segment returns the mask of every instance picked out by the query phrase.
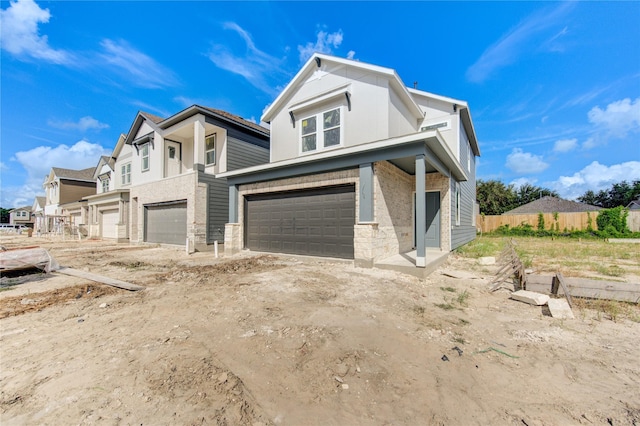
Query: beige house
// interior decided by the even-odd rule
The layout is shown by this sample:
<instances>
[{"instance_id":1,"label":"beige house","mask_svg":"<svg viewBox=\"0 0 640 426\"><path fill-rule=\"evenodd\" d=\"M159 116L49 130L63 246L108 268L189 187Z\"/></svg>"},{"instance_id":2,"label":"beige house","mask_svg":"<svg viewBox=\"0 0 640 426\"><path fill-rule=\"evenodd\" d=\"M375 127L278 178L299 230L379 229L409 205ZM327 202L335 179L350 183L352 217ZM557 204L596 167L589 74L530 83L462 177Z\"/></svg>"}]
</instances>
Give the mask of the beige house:
<instances>
[{"instance_id":1,"label":"beige house","mask_svg":"<svg viewBox=\"0 0 640 426\"><path fill-rule=\"evenodd\" d=\"M32 206L25 206L23 207L16 208L9 211L10 219L10 225L21 225L33 227L34 222L34 218L32 214Z\"/></svg>"},{"instance_id":2,"label":"beige house","mask_svg":"<svg viewBox=\"0 0 640 426\"><path fill-rule=\"evenodd\" d=\"M40 232L61 232L69 226L76 226L87 223L87 211L86 202L82 202L84 197L95 193L95 182L93 178L95 167L80 170L76 170L52 167L50 172L45 178L43 185L46 198L43 217L44 227Z\"/></svg>"},{"instance_id":3,"label":"beige house","mask_svg":"<svg viewBox=\"0 0 640 426\"><path fill-rule=\"evenodd\" d=\"M225 252L234 253L244 249L354 259L356 265L373 267L386 259L396 256L412 259L414 267L423 268L431 261L426 255L439 257L475 238L475 190L476 158L480 153L468 105L463 101L406 87L394 69L315 53L263 114L262 120L271 124L271 151L269 164L223 173L230 187L230 208L225 241Z\"/></svg>"},{"instance_id":4,"label":"beige house","mask_svg":"<svg viewBox=\"0 0 640 426\"><path fill-rule=\"evenodd\" d=\"M88 207L87 228L88 236L92 238L102 238L114 240L118 242L125 242L129 240L129 185L127 178L126 169L124 175L117 173L116 162L120 156L131 158L131 147L125 144L126 135L121 135L113 151L111 156L102 156L99 160L93 175L96 194L84 197Z\"/></svg>"}]
</instances>

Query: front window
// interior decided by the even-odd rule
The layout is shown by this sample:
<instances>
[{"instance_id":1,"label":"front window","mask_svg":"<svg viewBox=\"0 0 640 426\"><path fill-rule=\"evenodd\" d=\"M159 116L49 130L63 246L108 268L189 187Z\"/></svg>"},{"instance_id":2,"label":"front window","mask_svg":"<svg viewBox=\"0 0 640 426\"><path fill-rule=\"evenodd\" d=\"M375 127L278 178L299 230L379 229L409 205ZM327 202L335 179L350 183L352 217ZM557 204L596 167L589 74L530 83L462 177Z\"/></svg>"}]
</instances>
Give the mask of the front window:
<instances>
[{"instance_id":1,"label":"front window","mask_svg":"<svg viewBox=\"0 0 640 426\"><path fill-rule=\"evenodd\" d=\"M341 145L341 108L337 108L305 118L301 120L301 148L302 152L309 152ZM319 122L321 126L320 130L318 127Z\"/></svg>"},{"instance_id":2,"label":"front window","mask_svg":"<svg viewBox=\"0 0 640 426\"><path fill-rule=\"evenodd\" d=\"M131 183L131 163L128 163L121 166L121 177L122 185L127 185Z\"/></svg>"},{"instance_id":3,"label":"front window","mask_svg":"<svg viewBox=\"0 0 640 426\"><path fill-rule=\"evenodd\" d=\"M205 140L205 155L206 165L215 165L216 157L216 134L212 134L214 135L207 136Z\"/></svg>"},{"instance_id":4,"label":"front window","mask_svg":"<svg viewBox=\"0 0 640 426\"><path fill-rule=\"evenodd\" d=\"M141 147L142 161L142 171L148 171L149 169L149 144L147 143Z\"/></svg>"},{"instance_id":5,"label":"front window","mask_svg":"<svg viewBox=\"0 0 640 426\"><path fill-rule=\"evenodd\" d=\"M312 151L316 150L316 116L302 120L302 130L301 128L302 136L302 151L305 152Z\"/></svg>"},{"instance_id":6,"label":"front window","mask_svg":"<svg viewBox=\"0 0 640 426\"><path fill-rule=\"evenodd\" d=\"M107 178L106 178L101 181L102 185L102 192L104 193L109 191L109 186L110 180Z\"/></svg>"}]
</instances>

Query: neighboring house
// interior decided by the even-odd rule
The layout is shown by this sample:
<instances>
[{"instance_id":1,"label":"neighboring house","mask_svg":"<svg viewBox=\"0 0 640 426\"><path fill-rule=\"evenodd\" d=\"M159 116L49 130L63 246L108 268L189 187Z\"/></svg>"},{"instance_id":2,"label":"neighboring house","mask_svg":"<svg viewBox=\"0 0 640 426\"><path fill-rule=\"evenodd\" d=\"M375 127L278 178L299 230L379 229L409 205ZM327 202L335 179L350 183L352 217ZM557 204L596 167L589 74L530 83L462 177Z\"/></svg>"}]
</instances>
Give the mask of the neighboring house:
<instances>
[{"instance_id":1,"label":"neighboring house","mask_svg":"<svg viewBox=\"0 0 640 426\"><path fill-rule=\"evenodd\" d=\"M269 158L269 130L225 111L194 105L168 118L164 119L142 112L138 113L125 139L121 152L116 156L114 168L117 189L128 189L130 204L129 238L131 242L144 242L180 245L189 244L189 249L203 250L216 241L223 242L229 208L228 186L225 179L218 179L216 174L268 162Z\"/></svg>"},{"instance_id":2,"label":"neighboring house","mask_svg":"<svg viewBox=\"0 0 640 426\"><path fill-rule=\"evenodd\" d=\"M33 204L31 209L34 220L34 229L38 232L42 232L45 228L44 212L44 208L46 204L46 196L36 196Z\"/></svg>"},{"instance_id":3,"label":"neighboring house","mask_svg":"<svg viewBox=\"0 0 640 426\"><path fill-rule=\"evenodd\" d=\"M600 207L550 196L545 196L539 199L523 205L502 214L505 215L532 214L543 213L563 213L580 212L597 211L602 209Z\"/></svg>"},{"instance_id":4,"label":"neighboring house","mask_svg":"<svg viewBox=\"0 0 640 426\"><path fill-rule=\"evenodd\" d=\"M45 178L43 185L46 198L44 209L44 228L41 232L62 232L64 226L75 226L86 223L87 210L86 201L81 201L85 196L95 194L95 182L93 178L95 167L79 170L75 170L53 167L50 172Z\"/></svg>"},{"instance_id":5,"label":"neighboring house","mask_svg":"<svg viewBox=\"0 0 640 426\"><path fill-rule=\"evenodd\" d=\"M84 197L88 206L88 236L94 238L101 238L112 239L118 242L124 242L129 240L129 192L130 184L127 180L126 169L123 177L116 167L116 161L121 155L130 160L132 147L125 144L126 135L121 135L110 157L106 156L100 157L93 176L95 187L95 195Z\"/></svg>"},{"instance_id":6,"label":"neighboring house","mask_svg":"<svg viewBox=\"0 0 640 426\"><path fill-rule=\"evenodd\" d=\"M415 266L424 267L432 260L426 258L427 248L446 253L475 238L476 158L480 152L468 105L463 101L407 88L393 69L315 53L263 114L262 120L271 124L271 155L269 164L221 174L228 179L230 190L230 209L225 242L225 252L234 253L242 249L355 259L355 265L371 267L383 259L415 250Z\"/></svg>"},{"instance_id":7,"label":"neighboring house","mask_svg":"<svg viewBox=\"0 0 640 426\"><path fill-rule=\"evenodd\" d=\"M33 227L34 220L32 214L32 206L25 206L23 207L16 208L9 211L10 217L10 225L23 225Z\"/></svg>"},{"instance_id":8,"label":"neighboring house","mask_svg":"<svg viewBox=\"0 0 640 426\"><path fill-rule=\"evenodd\" d=\"M628 209L632 211L635 211L640 210L640 198L637 199L632 201L625 207Z\"/></svg>"}]
</instances>

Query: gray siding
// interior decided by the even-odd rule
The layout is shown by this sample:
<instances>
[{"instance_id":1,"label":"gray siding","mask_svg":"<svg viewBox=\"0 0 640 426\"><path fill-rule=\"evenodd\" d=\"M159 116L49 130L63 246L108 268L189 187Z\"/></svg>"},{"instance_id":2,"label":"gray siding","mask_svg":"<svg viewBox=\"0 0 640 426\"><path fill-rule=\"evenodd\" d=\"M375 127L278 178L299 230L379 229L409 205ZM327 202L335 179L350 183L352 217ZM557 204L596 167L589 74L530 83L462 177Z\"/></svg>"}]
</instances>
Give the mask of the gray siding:
<instances>
[{"instance_id":1,"label":"gray siding","mask_svg":"<svg viewBox=\"0 0 640 426\"><path fill-rule=\"evenodd\" d=\"M269 162L269 150L251 143L239 140L239 139L228 137L227 148L227 170L231 171Z\"/></svg>"},{"instance_id":2,"label":"gray siding","mask_svg":"<svg viewBox=\"0 0 640 426\"><path fill-rule=\"evenodd\" d=\"M460 225L456 225L456 198L455 194L456 186L456 182L454 178L450 179L451 191L451 222L452 226L451 239L451 250L455 249L475 239L476 233L476 227L473 223L476 199L476 169L475 165L476 159L469 147L469 141L462 125L460 127L460 163L467 172L469 177L468 181L460 182ZM470 170L467 169L470 162ZM468 158L469 153L472 155Z\"/></svg>"},{"instance_id":3,"label":"gray siding","mask_svg":"<svg viewBox=\"0 0 640 426\"><path fill-rule=\"evenodd\" d=\"M207 214L208 218L207 225L207 244L211 244L216 240L220 243L224 243L224 235L225 225L228 221L228 212L229 208L228 203L229 198L228 194L229 188L225 178L215 178L208 181Z\"/></svg>"}]
</instances>

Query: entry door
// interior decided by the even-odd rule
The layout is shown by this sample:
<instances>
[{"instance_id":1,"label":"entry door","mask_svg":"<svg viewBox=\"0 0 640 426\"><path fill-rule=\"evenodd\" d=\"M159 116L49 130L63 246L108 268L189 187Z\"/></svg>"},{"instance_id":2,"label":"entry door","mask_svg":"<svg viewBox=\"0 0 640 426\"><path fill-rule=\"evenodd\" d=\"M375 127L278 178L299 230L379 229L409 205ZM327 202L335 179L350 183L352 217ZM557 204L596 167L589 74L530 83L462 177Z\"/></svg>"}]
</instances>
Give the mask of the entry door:
<instances>
[{"instance_id":1,"label":"entry door","mask_svg":"<svg viewBox=\"0 0 640 426\"><path fill-rule=\"evenodd\" d=\"M440 192L425 192L426 200L426 242L425 240L426 247L431 247L440 248ZM415 208L414 210L414 248L417 244L416 239L415 212ZM414 207L415 205L415 193L414 195Z\"/></svg>"},{"instance_id":2,"label":"entry door","mask_svg":"<svg viewBox=\"0 0 640 426\"><path fill-rule=\"evenodd\" d=\"M426 247L431 247L440 248L440 192L427 192L426 195L426 242L425 240Z\"/></svg>"},{"instance_id":3,"label":"entry door","mask_svg":"<svg viewBox=\"0 0 640 426\"><path fill-rule=\"evenodd\" d=\"M179 175L181 171L181 144L176 142L170 141L165 141L165 177L169 177Z\"/></svg>"}]
</instances>

